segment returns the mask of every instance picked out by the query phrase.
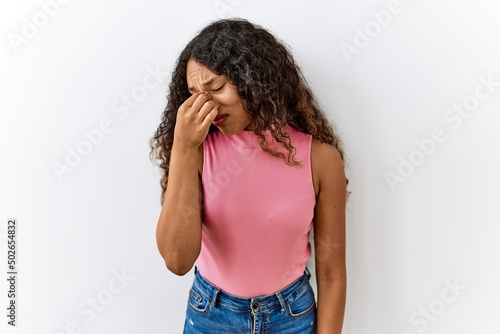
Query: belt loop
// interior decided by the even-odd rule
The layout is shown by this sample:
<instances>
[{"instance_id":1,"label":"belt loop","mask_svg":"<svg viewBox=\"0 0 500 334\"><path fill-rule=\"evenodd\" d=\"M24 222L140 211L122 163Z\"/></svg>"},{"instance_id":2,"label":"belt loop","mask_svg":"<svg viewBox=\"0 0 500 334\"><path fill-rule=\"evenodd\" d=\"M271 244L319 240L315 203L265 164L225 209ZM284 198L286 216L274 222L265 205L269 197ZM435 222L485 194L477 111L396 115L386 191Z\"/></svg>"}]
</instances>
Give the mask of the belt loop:
<instances>
[{"instance_id":1,"label":"belt loop","mask_svg":"<svg viewBox=\"0 0 500 334\"><path fill-rule=\"evenodd\" d=\"M220 291L218 288L215 288L214 291L211 302L210 303L212 307L217 308L217 298Z\"/></svg>"},{"instance_id":2,"label":"belt loop","mask_svg":"<svg viewBox=\"0 0 500 334\"><path fill-rule=\"evenodd\" d=\"M281 294L281 292L279 292L275 293L275 294L279 301L281 306L281 312L284 312L286 307L286 304Z\"/></svg>"},{"instance_id":3,"label":"belt loop","mask_svg":"<svg viewBox=\"0 0 500 334\"><path fill-rule=\"evenodd\" d=\"M306 275L307 274L309 280L311 277L311 275L309 270L306 265L305 270Z\"/></svg>"},{"instance_id":4,"label":"belt loop","mask_svg":"<svg viewBox=\"0 0 500 334\"><path fill-rule=\"evenodd\" d=\"M195 266L194 269L194 270L195 275L198 271L197 266Z\"/></svg>"}]
</instances>

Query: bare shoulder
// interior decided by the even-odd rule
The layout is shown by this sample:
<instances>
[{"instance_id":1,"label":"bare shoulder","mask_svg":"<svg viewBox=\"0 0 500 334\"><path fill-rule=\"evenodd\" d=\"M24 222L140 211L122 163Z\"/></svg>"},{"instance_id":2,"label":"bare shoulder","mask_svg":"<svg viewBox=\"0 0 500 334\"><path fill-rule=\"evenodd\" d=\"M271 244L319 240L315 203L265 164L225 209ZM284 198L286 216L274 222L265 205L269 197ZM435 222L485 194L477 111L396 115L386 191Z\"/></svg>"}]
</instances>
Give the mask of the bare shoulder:
<instances>
[{"instance_id":1,"label":"bare shoulder","mask_svg":"<svg viewBox=\"0 0 500 334\"><path fill-rule=\"evenodd\" d=\"M338 150L333 146L327 143L323 143L317 139L313 138L312 140L311 149L312 159L313 159L320 163L334 163L337 167L341 167L343 170L343 162L340 154Z\"/></svg>"},{"instance_id":2,"label":"bare shoulder","mask_svg":"<svg viewBox=\"0 0 500 334\"><path fill-rule=\"evenodd\" d=\"M317 139L312 138L311 147L311 164L316 193L317 196L321 188L321 186L327 183L331 185L345 186L345 177L343 161L339 151L333 146L327 143L323 143Z\"/></svg>"}]
</instances>

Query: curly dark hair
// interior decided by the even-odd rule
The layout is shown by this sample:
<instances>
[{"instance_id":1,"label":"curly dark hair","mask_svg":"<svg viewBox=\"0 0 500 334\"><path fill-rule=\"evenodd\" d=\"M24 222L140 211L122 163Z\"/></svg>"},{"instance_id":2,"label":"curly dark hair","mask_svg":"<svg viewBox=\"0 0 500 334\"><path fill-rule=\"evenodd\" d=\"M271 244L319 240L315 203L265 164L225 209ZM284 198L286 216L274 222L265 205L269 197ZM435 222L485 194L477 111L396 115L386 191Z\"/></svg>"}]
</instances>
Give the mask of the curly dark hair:
<instances>
[{"instance_id":1,"label":"curly dark hair","mask_svg":"<svg viewBox=\"0 0 500 334\"><path fill-rule=\"evenodd\" d=\"M295 151L285 127L288 123L293 128L311 135L315 138L336 147L344 163L344 153L339 138L324 113L320 108L301 71L287 47L266 30L243 19L222 19L209 24L188 43L178 58L169 87L168 100L161 123L150 141L151 150L150 158L154 157L159 160L159 166L162 170L161 185L162 189L161 200L162 205L168 181L169 166L176 122L177 112L182 103L191 95L188 89L186 74L187 63L191 58L217 74L226 76L230 82L236 86L238 94L242 100L244 111L250 115L254 133L260 138L261 147L265 152L282 159L289 165L296 165L300 163L294 159ZM274 139L286 148L288 155L270 149L263 133L267 129ZM216 127L211 125L209 131L218 131Z\"/></svg>"}]
</instances>

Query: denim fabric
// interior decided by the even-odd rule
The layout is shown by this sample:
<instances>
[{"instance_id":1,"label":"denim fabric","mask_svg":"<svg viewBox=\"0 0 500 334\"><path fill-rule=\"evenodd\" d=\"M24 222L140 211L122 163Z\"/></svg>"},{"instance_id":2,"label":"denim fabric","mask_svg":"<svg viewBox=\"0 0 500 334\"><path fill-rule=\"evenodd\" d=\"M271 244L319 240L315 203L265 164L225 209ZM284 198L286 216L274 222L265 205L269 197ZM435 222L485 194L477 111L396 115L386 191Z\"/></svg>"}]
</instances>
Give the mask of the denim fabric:
<instances>
[{"instance_id":1,"label":"denim fabric","mask_svg":"<svg viewBox=\"0 0 500 334\"><path fill-rule=\"evenodd\" d=\"M204 278L195 268L195 278L189 293L184 330L184 334L221 334L225 333L238 334L305 334L316 333L316 304L313 291L309 283L310 275L306 268L305 274L283 289L271 295L248 298L242 298L229 294L215 286Z\"/></svg>"}]
</instances>

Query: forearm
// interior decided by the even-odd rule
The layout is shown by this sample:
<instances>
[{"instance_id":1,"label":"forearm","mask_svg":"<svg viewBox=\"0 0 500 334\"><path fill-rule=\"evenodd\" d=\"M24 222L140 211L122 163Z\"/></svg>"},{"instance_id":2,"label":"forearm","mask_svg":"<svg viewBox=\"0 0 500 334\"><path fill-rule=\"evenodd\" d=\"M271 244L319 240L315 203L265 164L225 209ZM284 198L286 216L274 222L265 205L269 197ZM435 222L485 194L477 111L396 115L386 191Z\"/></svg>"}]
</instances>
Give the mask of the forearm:
<instances>
[{"instance_id":1,"label":"forearm","mask_svg":"<svg viewBox=\"0 0 500 334\"><path fill-rule=\"evenodd\" d=\"M346 299L346 279L335 279L337 280L325 281L318 281L318 288L317 319L317 334L341 334L343 324Z\"/></svg>"},{"instance_id":2,"label":"forearm","mask_svg":"<svg viewBox=\"0 0 500 334\"><path fill-rule=\"evenodd\" d=\"M198 169L198 150L194 148L178 147L174 146L172 150L170 164L168 183L162 208L158 222L156 235L158 248L168 268L176 274L182 275L189 271L197 258L201 247L201 232L200 195Z\"/></svg>"}]
</instances>

